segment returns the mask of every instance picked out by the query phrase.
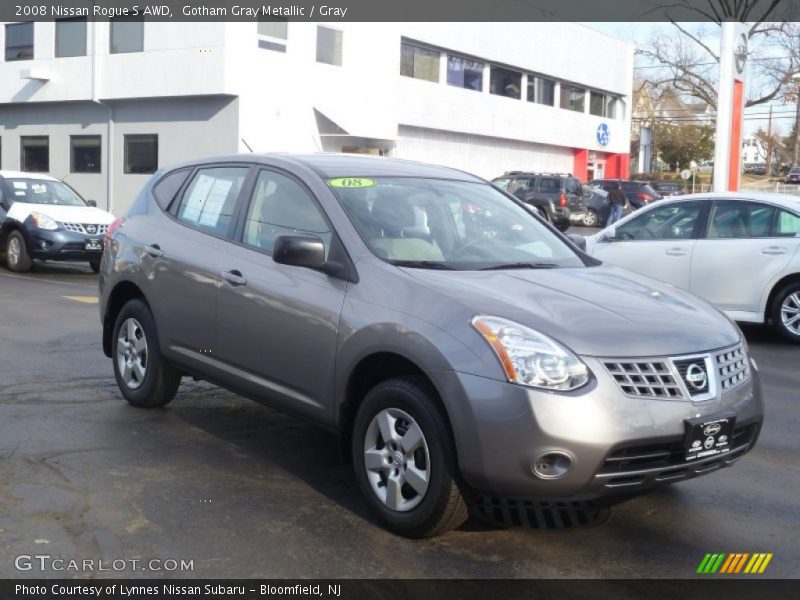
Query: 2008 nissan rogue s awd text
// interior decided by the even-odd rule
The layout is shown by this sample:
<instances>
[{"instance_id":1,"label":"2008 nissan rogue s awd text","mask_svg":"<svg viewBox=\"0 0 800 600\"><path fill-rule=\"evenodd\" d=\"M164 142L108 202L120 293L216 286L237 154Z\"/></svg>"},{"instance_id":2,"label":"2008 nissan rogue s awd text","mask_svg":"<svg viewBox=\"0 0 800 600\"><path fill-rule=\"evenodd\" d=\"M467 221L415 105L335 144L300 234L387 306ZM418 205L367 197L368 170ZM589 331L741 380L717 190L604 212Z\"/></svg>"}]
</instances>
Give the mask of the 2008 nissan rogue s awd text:
<instances>
[{"instance_id":1,"label":"2008 nissan rogue s awd text","mask_svg":"<svg viewBox=\"0 0 800 600\"><path fill-rule=\"evenodd\" d=\"M585 254L515 199L483 180L456 170L384 158L325 154L312 156L256 155L218 157L160 171L144 186L127 215L111 226L101 264L100 287L104 346L123 396L136 407L163 407L173 398L184 374L202 378L340 433L346 443L360 490L390 530L413 538L438 534L462 524L470 507L483 515L536 526L562 526L586 517L592 507L730 465L755 445L763 417L757 369L739 329L711 305L674 287L602 263Z\"/></svg>"}]
</instances>

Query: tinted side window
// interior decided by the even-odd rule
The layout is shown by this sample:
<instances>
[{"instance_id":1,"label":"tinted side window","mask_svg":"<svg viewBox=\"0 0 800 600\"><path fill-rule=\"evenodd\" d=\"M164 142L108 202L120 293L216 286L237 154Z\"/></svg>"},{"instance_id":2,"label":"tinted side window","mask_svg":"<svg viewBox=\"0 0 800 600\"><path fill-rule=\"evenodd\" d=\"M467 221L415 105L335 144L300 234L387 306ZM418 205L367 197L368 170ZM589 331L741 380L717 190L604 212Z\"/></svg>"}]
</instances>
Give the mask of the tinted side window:
<instances>
[{"instance_id":1,"label":"tinted side window","mask_svg":"<svg viewBox=\"0 0 800 600\"><path fill-rule=\"evenodd\" d=\"M501 178L493 181L492 183L499 188L504 190L508 190L511 183L511 179L507 178Z\"/></svg>"},{"instance_id":2,"label":"tinted side window","mask_svg":"<svg viewBox=\"0 0 800 600\"><path fill-rule=\"evenodd\" d=\"M330 228L322 213L311 196L296 181L279 173L263 170L257 179L245 222L243 238L244 243L271 254L276 238L282 235L309 234L317 236L324 242L327 254L332 236Z\"/></svg>"},{"instance_id":3,"label":"tinted side window","mask_svg":"<svg viewBox=\"0 0 800 600\"><path fill-rule=\"evenodd\" d=\"M512 185L513 193L518 196L526 194L533 191L534 184L534 180L527 178L517 178Z\"/></svg>"},{"instance_id":4,"label":"tinted side window","mask_svg":"<svg viewBox=\"0 0 800 600\"><path fill-rule=\"evenodd\" d=\"M776 208L757 203L729 201L717 201L709 223L707 238L712 239L739 239L751 237L768 237Z\"/></svg>"},{"instance_id":5,"label":"tinted side window","mask_svg":"<svg viewBox=\"0 0 800 600\"><path fill-rule=\"evenodd\" d=\"M178 219L200 229L220 235L227 235L236 203L249 170L247 167L220 167L203 169L198 171L183 195L177 214Z\"/></svg>"},{"instance_id":6,"label":"tinted side window","mask_svg":"<svg viewBox=\"0 0 800 600\"><path fill-rule=\"evenodd\" d=\"M153 188L153 194L159 207L166 210L169 205L184 182L190 173L188 169L173 172L160 179Z\"/></svg>"},{"instance_id":7,"label":"tinted side window","mask_svg":"<svg viewBox=\"0 0 800 600\"><path fill-rule=\"evenodd\" d=\"M701 203L694 202L682 204L672 204L652 209L634 218L617 228L616 238L622 240L639 240L643 241L664 240L691 239L702 208Z\"/></svg>"},{"instance_id":8,"label":"tinted side window","mask_svg":"<svg viewBox=\"0 0 800 600\"><path fill-rule=\"evenodd\" d=\"M540 181L540 192L545 193L560 193L560 183L558 179L546 178L542 178Z\"/></svg>"},{"instance_id":9,"label":"tinted side window","mask_svg":"<svg viewBox=\"0 0 800 600\"><path fill-rule=\"evenodd\" d=\"M800 233L800 217L792 213L781 210L779 213L775 226L773 235L781 237L793 237Z\"/></svg>"},{"instance_id":10,"label":"tinted side window","mask_svg":"<svg viewBox=\"0 0 800 600\"><path fill-rule=\"evenodd\" d=\"M580 183L575 179L565 179L565 191L568 193L580 193L581 189Z\"/></svg>"}]
</instances>

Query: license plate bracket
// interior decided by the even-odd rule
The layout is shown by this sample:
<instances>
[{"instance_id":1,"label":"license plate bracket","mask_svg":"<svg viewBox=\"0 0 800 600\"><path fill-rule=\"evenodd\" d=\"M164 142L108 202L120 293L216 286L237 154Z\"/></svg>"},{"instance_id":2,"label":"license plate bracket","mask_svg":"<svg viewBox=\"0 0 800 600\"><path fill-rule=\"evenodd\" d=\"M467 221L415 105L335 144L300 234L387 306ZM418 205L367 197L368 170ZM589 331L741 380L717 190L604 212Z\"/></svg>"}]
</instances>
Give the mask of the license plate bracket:
<instances>
[{"instance_id":1,"label":"license plate bracket","mask_svg":"<svg viewBox=\"0 0 800 600\"><path fill-rule=\"evenodd\" d=\"M101 251L102 247L101 240L96 238L86 240L85 245L85 251Z\"/></svg>"},{"instance_id":2,"label":"license plate bracket","mask_svg":"<svg viewBox=\"0 0 800 600\"><path fill-rule=\"evenodd\" d=\"M703 416L693 419L684 420L686 430L685 439L685 453L684 458L686 462L722 455L731 450L731 439L736 419L736 415L732 413Z\"/></svg>"}]
</instances>

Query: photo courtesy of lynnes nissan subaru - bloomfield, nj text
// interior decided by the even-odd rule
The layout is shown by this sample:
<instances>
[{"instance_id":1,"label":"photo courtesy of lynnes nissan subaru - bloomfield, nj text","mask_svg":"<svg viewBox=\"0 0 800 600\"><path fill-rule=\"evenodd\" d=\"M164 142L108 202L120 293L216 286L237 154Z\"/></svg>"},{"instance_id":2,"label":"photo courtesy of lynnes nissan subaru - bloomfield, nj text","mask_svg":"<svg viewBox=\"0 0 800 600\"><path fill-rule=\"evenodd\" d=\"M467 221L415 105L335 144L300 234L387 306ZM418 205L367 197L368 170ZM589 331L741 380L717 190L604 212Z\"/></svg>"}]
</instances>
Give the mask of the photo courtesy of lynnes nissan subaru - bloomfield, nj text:
<instances>
[{"instance_id":1,"label":"photo courtesy of lynnes nissan subaru - bloomfield, nj text","mask_svg":"<svg viewBox=\"0 0 800 600\"><path fill-rule=\"evenodd\" d=\"M587 522L610 504L665 484L686 480L730 465L754 447L764 418L758 373L739 328L715 307L683 290L602 262L586 254L513 195L462 171L387 158L339 155L250 155L215 157L160 170L144 186L129 212L110 227L100 269L100 306L105 354L111 358L119 390L133 406L162 407L174 397L184 375L204 379L339 433L366 501L391 531L410 537L436 536L461 524L471 510L489 519L551 527Z\"/></svg>"}]
</instances>

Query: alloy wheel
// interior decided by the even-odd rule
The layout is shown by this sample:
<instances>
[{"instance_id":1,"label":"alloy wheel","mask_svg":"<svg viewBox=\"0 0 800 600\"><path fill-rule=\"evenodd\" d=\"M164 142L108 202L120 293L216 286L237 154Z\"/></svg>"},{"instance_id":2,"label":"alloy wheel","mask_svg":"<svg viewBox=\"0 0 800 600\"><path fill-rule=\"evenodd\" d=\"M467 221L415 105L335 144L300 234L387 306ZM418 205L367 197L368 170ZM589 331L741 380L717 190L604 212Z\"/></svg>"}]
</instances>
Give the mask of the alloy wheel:
<instances>
[{"instance_id":1,"label":"alloy wheel","mask_svg":"<svg viewBox=\"0 0 800 600\"><path fill-rule=\"evenodd\" d=\"M784 327L790 332L796 335L800 336L800 291L788 295L784 300L780 310L781 320Z\"/></svg>"},{"instance_id":2,"label":"alloy wheel","mask_svg":"<svg viewBox=\"0 0 800 600\"><path fill-rule=\"evenodd\" d=\"M21 248L20 243L17 237L11 237L8 244L7 254L7 258L10 265L16 265L19 263L21 252Z\"/></svg>"},{"instance_id":3,"label":"alloy wheel","mask_svg":"<svg viewBox=\"0 0 800 600\"><path fill-rule=\"evenodd\" d=\"M424 498L430 482L430 457L428 447L422 430L414 418L400 409L388 408L381 411L373 417L366 431L364 443L364 460L367 476L373 491L380 501L389 509L405 513L415 508Z\"/></svg>"},{"instance_id":4,"label":"alloy wheel","mask_svg":"<svg viewBox=\"0 0 800 600\"><path fill-rule=\"evenodd\" d=\"M143 384L147 371L148 352L145 333L140 323L132 317L125 320L120 327L117 342L117 364L119 372L124 384L131 390L138 389Z\"/></svg>"}]
</instances>

